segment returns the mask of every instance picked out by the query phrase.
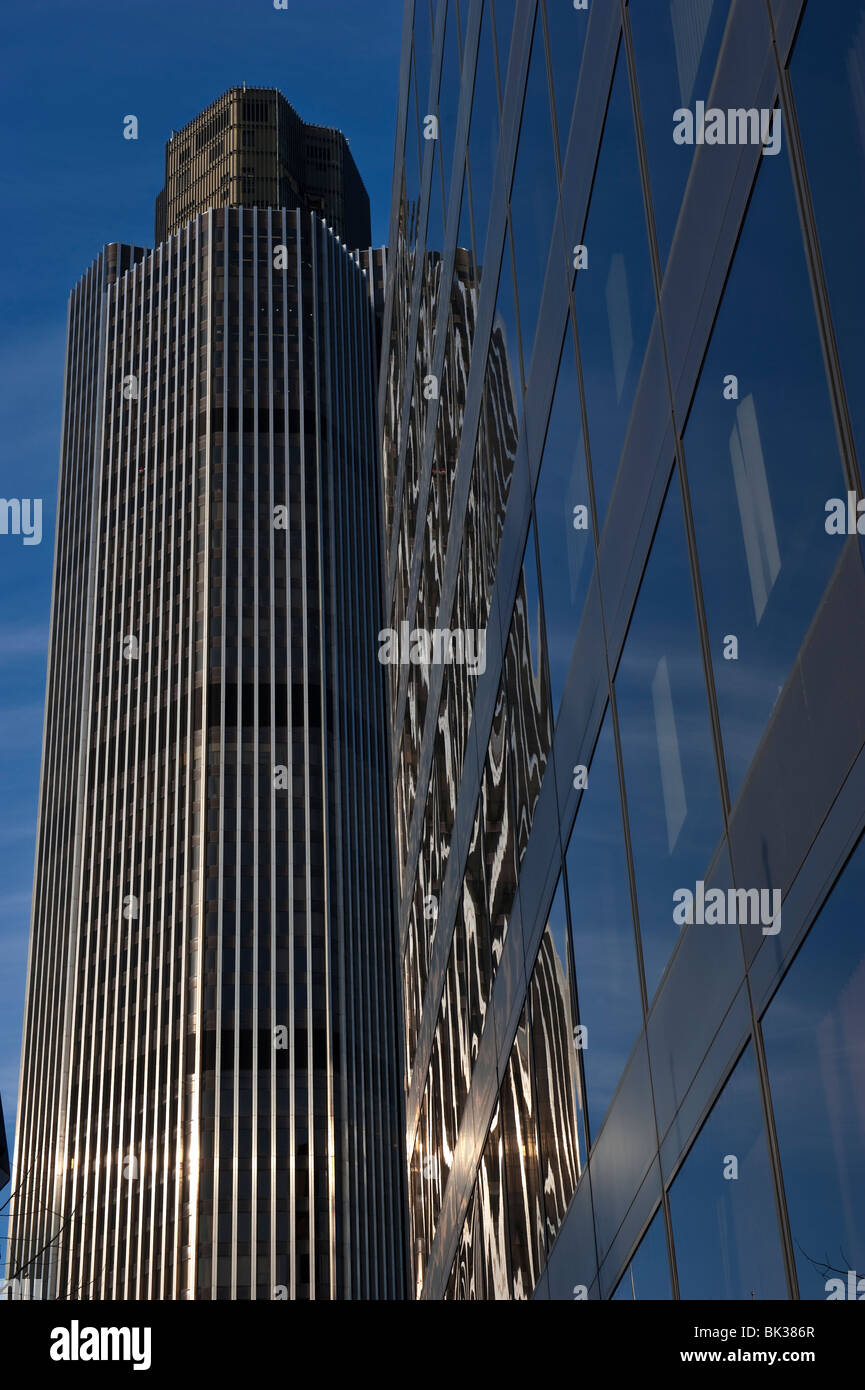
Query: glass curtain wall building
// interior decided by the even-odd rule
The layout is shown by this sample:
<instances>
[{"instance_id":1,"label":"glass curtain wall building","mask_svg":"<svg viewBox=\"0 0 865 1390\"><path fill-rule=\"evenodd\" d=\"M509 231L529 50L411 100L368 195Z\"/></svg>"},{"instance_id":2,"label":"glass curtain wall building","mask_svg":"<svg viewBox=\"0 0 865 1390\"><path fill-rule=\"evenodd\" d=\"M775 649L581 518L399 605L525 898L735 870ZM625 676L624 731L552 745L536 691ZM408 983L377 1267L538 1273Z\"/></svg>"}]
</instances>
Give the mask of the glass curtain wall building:
<instances>
[{"instance_id":1,"label":"glass curtain wall building","mask_svg":"<svg viewBox=\"0 0 865 1390\"><path fill-rule=\"evenodd\" d=\"M70 302L51 639L16 1164L7 1274L42 1278L46 1297L161 1299L400 1297L404 1291L404 1189L398 1146L397 1004L385 739L386 685L374 653L381 598L376 402L382 252L350 251L314 211L236 206L201 211L154 250L109 245L74 289Z\"/></svg>"},{"instance_id":2,"label":"glass curtain wall building","mask_svg":"<svg viewBox=\"0 0 865 1390\"><path fill-rule=\"evenodd\" d=\"M422 646L390 670L413 1290L422 1298L827 1298L827 1279L865 1266L865 949L861 928L865 867L865 572L856 512L865 435L861 306L865 299L865 4L841 0L409 0L405 12L381 383L388 620L395 630L450 632L451 661ZM485 633L484 661L462 661L453 634Z\"/></svg>"}]
</instances>

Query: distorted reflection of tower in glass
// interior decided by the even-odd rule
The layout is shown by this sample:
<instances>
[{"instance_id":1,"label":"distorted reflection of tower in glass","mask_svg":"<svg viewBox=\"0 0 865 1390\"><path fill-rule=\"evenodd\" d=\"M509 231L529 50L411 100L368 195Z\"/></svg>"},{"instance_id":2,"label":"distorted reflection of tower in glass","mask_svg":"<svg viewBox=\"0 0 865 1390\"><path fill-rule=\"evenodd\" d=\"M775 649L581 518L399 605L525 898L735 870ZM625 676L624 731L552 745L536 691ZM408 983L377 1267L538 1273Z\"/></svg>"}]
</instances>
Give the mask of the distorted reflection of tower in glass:
<instances>
[{"instance_id":1,"label":"distorted reflection of tower in glass","mask_svg":"<svg viewBox=\"0 0 865 1390\"><path fill-rule=\"evenodd\" d=\"M861 946L824 978L802 1018L801 1058L813 1036L844 1038L829 1076L797 1063L818 1131L832 1115L832 1148L795 1138L796 1075L781 1059L797 1024L783 1009L806 976L791 963L818 907L800 885L822 883L831 930L853 888L832 887L861 827L865 790L859 692L865 676L865 580L857 536L826 544L825 499L861 493L862 341L851 306L862 300L861 85L865 0L743 6L727 0L639 0L579 9L561 0L406 0L392 215L392 248L381 389L389 622L410 628L487 631L485 670L433 661L390 670L413 1291L424 1299L794 1296L815 1283L813 1262L795 1251L855 1247L863 1206L807 1197L809 1162L834 1191L862 1154L845 1089L865 1056L863 1030L849 1024ZM776 941L735 923L727 931L674 920L674 892L693 884L783 893L784 928ZM709 98L724 110L781 106L781 147L676 145L672 115ZM713 1167L711 1134L734 1123L744 1157L738 1184Z\"/></svg>"}]
</instances>

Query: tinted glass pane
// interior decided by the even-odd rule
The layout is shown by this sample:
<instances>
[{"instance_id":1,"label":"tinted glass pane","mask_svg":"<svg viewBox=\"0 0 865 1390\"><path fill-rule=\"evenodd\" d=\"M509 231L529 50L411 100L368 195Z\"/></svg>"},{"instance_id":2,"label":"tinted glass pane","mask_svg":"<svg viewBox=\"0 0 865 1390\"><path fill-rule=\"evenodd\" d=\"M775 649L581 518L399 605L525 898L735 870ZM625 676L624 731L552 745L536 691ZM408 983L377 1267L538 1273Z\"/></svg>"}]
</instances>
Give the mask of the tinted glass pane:
<instances>
[{"instance_id":1,"label":"tinted glass pane","mask_svg":"<svg viewBox=\"0 0 865 1390\"><path fill-rule=\"evenodd\" d=\"M694 145L677 145L673 139L673 112L681 107L693 110L698 99L707 103L729 9L729 0L632 0L628 8L640 96L659 253L662 270L667 261L695 149Z\"/></svg>"},{"instance_id":2,"label":"tinted glass pane","mask_svg":"<svg viewBox=\"0 0 865 1390\"><path fill-rule=\"evenodd\" d=\"M499 133L499 109L496 83L491 8L488 2L485 8L479 40L469 137L469 158L475 259L482 268L493 176L495 168Z\"/></svg>"},{"instance_id":3,"label":"tinted glass pane","mask_svg":"<svg viewBox=\"0 0 865 1390\"><path fill-rule=\"evenodd\" d=\"M466 947L467 1002L469 1037L470 1066L474 1067L486 1018L492 969L489 922L486 901L483 858L484 840L482 829L481 806L479 802L466 861L462 893L462 910Z\"/></svg>"},{"instance_id":4,"label":"tinted glass pane","mask_svg":"<svg viewBox=\"0 0 865 1390\"><path fill-rule=\"evenodd\" d=\"M534 533L530 531L515 603L505 659L509 720L509 736L514 798L515 831L520 863L527 847L535 807L539 796L550 748L552 729L549 690L544 658Z\"/></svg>"},{"instance_id":5,"label":"tinted glass pane","mask_svg":"<svg viewBox=\"0 0 865 1390\"><path fill-rule=\"evenodd\" d=\"M415 85L412 77L409 86L405 143L404 178L404 191L405 207L402 215L405 233L410 247L414 246L417 232L420 186L420 166L418 121Z\"/></svg>"},{"instance_id":6,"label":"tinted glass pane","mask_svg":"<svg viewBox=\"0 0 865 1390\"><path fill-rule=\"evenodd\" d=\"M499 79L500 91L504 95L513 27L516 0L487 0L488 7L492 4L494 11L498 58Z\"/></svg>"},{"instance_id":7,"label":"tinted glass pane","mask_svg":"<svg viewBox=\"0 0 865 1390\"><path fill-rule=\"evenodd\" d=\"M438 105L440 142L445 195L445 210L450 190L457 116L460 91L460 55L457 8L453 1L448 5Z\"/></svg>"},{"instance_id":8,"label":"tinted glass pane","mask_svg":"<svg viewBox=\"0 0 865 1390\"><path fill-rule=\"evenodd\" d=\"M826 535L826 499L846 496L786 151L762 160L754 193L684 437L686 459L731 798L735 798L778 695L796 657L841 549L837 537ZM738 639L738 658L724 657L734 651L730 637Z\"/></svg>"},{"instance_id":9,"label":"tinted glass pane","mask_svg":"<svg viewBox=\"0 0 865 1390\"><path fill-rule=\"evenodd\" d=\"M801 1298L825 1299L834 1290L826 1288L828 1278L846 1279L850 1269L865 1277L865 1193L861 1182L865 1166L865 939L862 932L862 904L865 893L865 842L860 842L763 1018L762 1028Z\"/></svg>"},{"instance_id":10,"label":"tinted glass pane","mask_svg":"<svg viewBox=\"0 0 865 1390\"><path fill-rule=\"evenodd\" d=\"M489 1133L478 1173L477 1190L478 1195L480 1236L483 1269L482 1280L488 1299L509 1299L511 1295L509 1268L505 1196L504 1145L500 1111L498 1105L493 1116Z\"/></svg>"},{"instance_id":11,"label":"tinted glass pane","mask_svg":"<svg viewBox=\"0 0 865 1390\"><path fill-rule=\"evenodd\" d=\"M472 1193L462 1232L452 1275L454 1299L466 1302L485 1298L484 1275L484 1266L481 1247L481 1233L479 1220L480 1206L477 1183Z\"/></svg>"},{"instance_id":12,"label":"tinted glass pane","mask_svg":"<svg viewBox=\"0 0 865 1390\"><path fill-rule=\"evenodd\" d=\"M783 1299L787 1296L758 1081L750 1045L731 1075L669 1191L680 1296L684 1299Z\"/></svg>"},{"instance_id":13,"label":"tinted glass pane","mask_svg":"<svg viewBox=\"0 0 865 1390\"><path fill-rule=\"evenodd\" d=\"M642 1023L636 950L628 881L611 713L608 709L588 772L588 783L581 800L566 857L580 1023L587 1028L583 1055L591 1138L597 1134Z\"/></svg>"},{"instance_id":14,"label":"tinted glass pane","mask_svg":"<svg viewBox=\"0 0 865 1390\"><path fill-rule=\"evenodd\" d=\"M652 998L680 929L673 920L673 893L680 888L693 889L708 867L721 832L720 801L703 669L701 662L678 479L674 474L658 527L616 679L621 738L648 995Z\"/></svg>"},{"instance_id":15,"label":"tinted glass pane","mask_svg":"<svg viewBox=\"0 0 865 1390\"><path fill-rule=\"evenodd\" d=\"M664 1300L672 1298L672 1292L663 1211L659 1208L613 1295L613 1300Z\"/></svg>"},{"instance_id":16,"label":"tinted glass pane","mask_svg":"<svg viewBox=\"0 0 865 1390\"><path fill-rule=\"evenodd\" d=\"M564 338L535 499L553 711L558 711L594 563L594 547L573 336L569 319Z\"/></svg>"},{"instance_id":17,"label":"tinted glass pane","mask_svg":"<svg viewBox=\"0 0 865 1390\"><path fill-rule=\"evenodd\" d=\"M429 253L436 253L436 261L427 263L425 278L425 299L430 302L432 278L442 249L444 236L442 167L440 142L434 142L429 204L426 234L426 246ZM419 347L428 347L428 342L421 342L421 332L431 336L433 325L430 316L422 312L422 318L418 340Z\"/></svg>"},{"instance_id":18,"label":"tinted glass pane","mask_svg":"<svg viewBox=\"0 0 865 1390\"><path fill-rule=\"evenodd\" d=\"M554 98L554 109L557 122L559 151L562 163L564 162L579 73L589 9L578 10L567 0L543 0L549 48Z\"/></svg>"},{"instance_id":19,"label":"tinted glass pane","mask_svg":"<svg viewBox=\"0 0 865 1390\"><path fill-rule=\"evenodd\" d=\"M508 740L507 702L503 684L498 694L486 757L482 786L486 896L489 914L491 959L493 976L501 958L507 926L516 890L517 867L510 782L512 774Z\"/></svg>"},{"instance_id":20,"label":"tinted glass pane","mask_svg":"<svg viewBox=\"0 0 865 1390\"><path fill-rule=\"evenodd\" d=\"M522 1300L531 1297L545 1254L538 1159L538 1144L530 1059L528 1022L524 1012L511 1052L500 1095L505 1157L509 1243L512 1273L512 1298Z\"/></svg>"},{"instance_id":21,"label":"tinted glass pane","mask_svg":"<svg viewBox=\"0 0 865 1390\"><path fill-rule=\"evenodd\" d=\"M865 455L865 342L862 331L862 306L865 301L865 261L861 252L865 239L865 0L812 0L808 5L791 65L794 96L831 303L834 325L846 381L847 395L860 461Z\"/></svg>"},{"instance_id":22,"label":"tinted glass pane","mask_svg":"<svg viewBox=\"0 0 865 1390\"><path fill-rule=\"evenodd\" d=\"M490 362L488 369L501 383L501 391L510 415L519 423L522 416L523 401L519 341L515 308L510 237L506 236L504 243L495 315L490 338Z\"/></svg>"},{"instance_id":23,"label":"tinted glass pane","mask_svg":"<svg viewBox=\"0 0 865 1390\"><path fill-rule=\"evenodd\" d=\"M524 359L527 368L530 363L550 246L550 240L558 194L558 185L551 122L547 74L542 25L539 18L535 27L511 197L511 213L518 302Z\"/></svg>"},{"instance_id":24,"label":"tinted glass pane","mask_svg":"<svg viewBox=\"0 0 865 1390\"><path fill-rule=\"evenodd\" d=\"M599 526L603 526L655 308L645 219L626 66L620 51L604 130L603 139L589 210L585 243L588 249L588 269L577 271L575 293L578 335L583 365L590 447Z\"/></svg>"},{"instance_id":25,"label":"tinted glass pane","mask_svg":"<svg viewBox=\"0 0 865 1390\"><path fill-rule=\"evenodd\" d=\"M421 120L430 109L428 103L432 48L433 21L431 5L428 0L415 0L414 27L414 55L419 108Z\"/></svg>"},{"instance_id":26,"label":"tinted glass pane","mask_svg":"<svg viewBox=\"0 0 865 1390\"><path fill-rule=\"evenodd\" d=\"M581 1079L574 1041L574 1019L563 892L560 884L543 934L530 985L531 1028L539 1134L539 1146L547 1237L550 1244L561 1223L582 1171L585 1151L584 1114Z\"/></svg>"}]
</instances>

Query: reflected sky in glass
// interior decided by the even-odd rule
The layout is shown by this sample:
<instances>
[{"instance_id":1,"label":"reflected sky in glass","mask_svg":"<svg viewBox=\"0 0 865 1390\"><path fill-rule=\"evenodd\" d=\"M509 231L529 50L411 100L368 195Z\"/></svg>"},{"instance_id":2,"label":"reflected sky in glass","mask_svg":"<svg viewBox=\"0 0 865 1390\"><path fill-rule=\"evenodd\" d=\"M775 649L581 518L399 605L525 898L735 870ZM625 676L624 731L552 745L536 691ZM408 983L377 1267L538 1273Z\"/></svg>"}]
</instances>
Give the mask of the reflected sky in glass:
<instances>
[{"instance_id":1,"label":"reflected sky in glass","mask_svg":"<svg viewBox=\"0 0 865 1390\"><path fill-rule=\"evenodd\" d=\"M587 1027L587 1043L583 1056L591 1137L596 1137L642 1023L637 960L628 881L611 712L608 708L593 756L566 857L580 1023Z\"/></svg>"},{"instance_id":2,"label":"reflected sky in glass","mask_svg":"<svg viewBox=\"0 0 865 1390\"><path fill-rule=\"evenodd\" d=\"M678 145L673 141L673 113L680 108L694 109L698 99L707 103L730 6L728 0L631 0L628 7L645 137L657 240L662 273L666 265L696 146Z\"/></svg>"},{"instance_id":3,"label":"reflected sky in glass","mask_svg":"<svg viewBox=\"0 0 865 1390\"><path fill-rule=\"evenodd\" d=\"M652 998L680 931L673 919L673 894L678 888L693 888L709 866L722 830L719 788L711 737L707 694L699 645L678 478L674 472L653 544L615 682L648 997Z\"/></svg>"},{"instance_id":4,"label":"reflected sky in glass","mask_svg":"<svg viewBox=\"0 0 865 1390\"><path fill-rule=\"evenodd\" d=\"M585 242L588 252L588 268L576 272L575 297L578 336L584 376L590 448L599 526L602 530L655 310L655 302L626 65L620 50L607 113L600 156L589 208Z\"/></svg>"},{"instance_id":5,"label":"reflected sky in glass","mask_svg":"<svg viewBox=\"0 0 865 1390\"><path fill-rule=\"evenodd\" d=\"M568 318L535 498L553 712L558 712L594 564L594 545L572 327Z\"/></svg>"},{"instance_id":6,"label":"reflected sky in glass","mask_svg":"<svg viewBox=\"0 0 865 1390\"><path fill-rule=\"evenodd\" d=\"M861 840L762 1020L762 1030L801 1298L826 1299L826 1279L845 1276L851 1268L865 1278L865 1194L861 1180L865 1169L865 938L862 931L862 904L865 897L865 843Z\"/></svg>"},{"instance_id":7,"label":"reflected sky in glass","mask_svg":"<svg viewBox=\"0 0 865 1390\"><path fill-rule=\"evenodd\" d=\"M552 77L554 100L554 112L557 124L560 159L564 163L588 19L588 11L578 11L565 0L542 0L542 7L545 13Z\"/></svg>"},{"instance_id":8,"label":"reflected sky in glass","mask_svg":"<svg viewBox=\"0 0 865 1390\"><path fill-rule=\"evenodd\" d=\"M539 17L535 26L511 196L511 212L517 289L524 362L529 371L558 195L558 184L551 121L546 61L542 24Z\"/></svg>"},{"instance_id":9,"label":"reflected sky in glass","mask_svg":"<svg viewBox=\"0 0 865 1390\"><path fill-rule=\"evenodd\" d=\"M680 1299L747 1300L786 1299L787 1293L757 1075L750 1044L725 1086L672 1185L670 1200Z\"/></svg>"},{"instance_id":10,"label":"reflected sky in glass","mask_svg":"<svg viewBox=\"0 0 865 1390\"><path fill-rule=\"evenodd\" d=\"M613 1295L613 1300L668 1300L672 1298L672 1293L663 1210L659 1208Z\"/></svg>"},{"instance_id":11,"label":"reflected sky in glass","mask_svg":"<svg viewBox=\"0 0 865 1390\"><path fill-rule=\"evenodd\" d=\"M865 458L865 342L862 307L865 302L865 118L865 0L813 0L807 8L791 64L791 79L839 352L846 381L846 391L860 462Z\"/></svg>"},{"instance_id":12,"label":"reflected sky in glass","mask_svg":"<svg viewBox=\"0 0 865 1390\"><path fill-rule=\"evenodd\" d=\"M839 539L825 534L826 499L846 495L786 150L763 160L684 436L685 454L731 799L735 797L840 554ZM738 639L738 659L725 659L725 642L732 635ZM737 377L738 399L725 399L733 390L728 378Z\"/></svg>"},{"instance_id":13,"label":"reflected sky in glass","mask_svg":"<svg viewBox=\"0 0 865 1390\"><path fill-rule=\"evenodd\" d=\"M496 83L494 45L492 30L491 8L488 2L485 6L479 39L469 137L469 158L474 234L474 247L476 262L482 267L488 220L492 185L495 168L499 134L499 102Z\"/></svg>"}]
</instances>

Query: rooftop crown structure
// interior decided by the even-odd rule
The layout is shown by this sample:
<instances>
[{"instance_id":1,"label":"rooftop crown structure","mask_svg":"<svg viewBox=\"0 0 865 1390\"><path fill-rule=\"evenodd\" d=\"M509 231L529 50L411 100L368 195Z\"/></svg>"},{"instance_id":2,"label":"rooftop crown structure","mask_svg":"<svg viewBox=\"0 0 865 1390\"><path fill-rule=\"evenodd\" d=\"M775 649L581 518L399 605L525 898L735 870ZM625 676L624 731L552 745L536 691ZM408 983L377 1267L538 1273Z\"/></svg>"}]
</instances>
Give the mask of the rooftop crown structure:
<instances>
[{"instance_id":1,"label":"rooftop crown structure","mask_svg":"<svg viewBox=\"0 0 865 1390\"><path fill-rule=\"evenodd\" d=\"M370 246L370 201L344 135L339 130L305 123L281 93L274 88L248 88L244 86L229 89L178 132L173 132L165 148L165 185L156 202L155 239L158 244L199 214L214 206L280 207L318 213L348 247L357 248Z\"/></svg>"}]
</instances>

